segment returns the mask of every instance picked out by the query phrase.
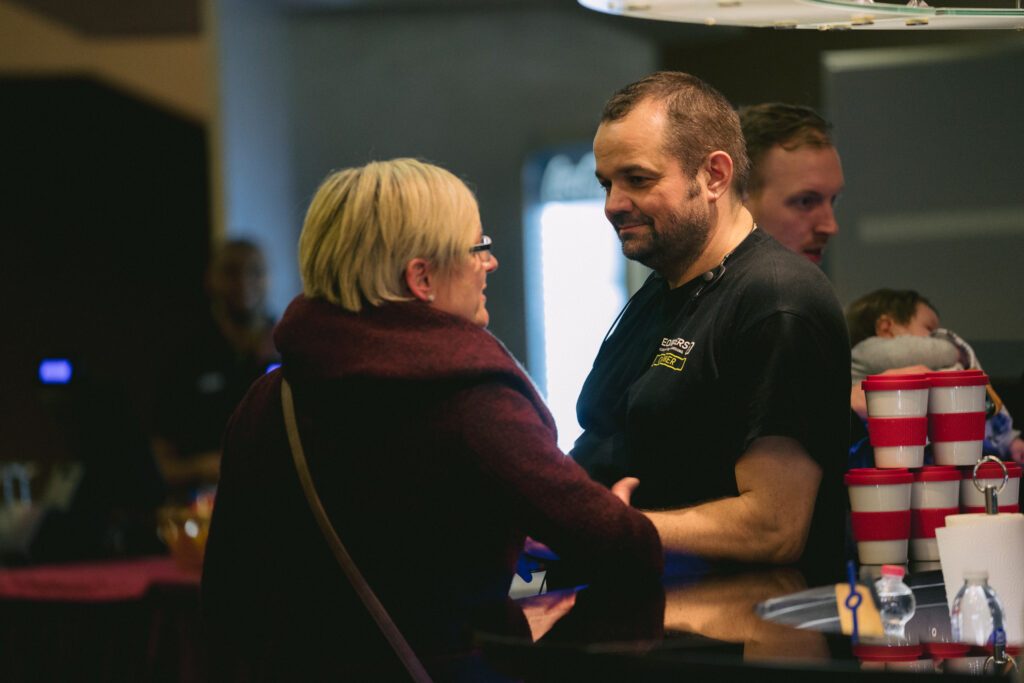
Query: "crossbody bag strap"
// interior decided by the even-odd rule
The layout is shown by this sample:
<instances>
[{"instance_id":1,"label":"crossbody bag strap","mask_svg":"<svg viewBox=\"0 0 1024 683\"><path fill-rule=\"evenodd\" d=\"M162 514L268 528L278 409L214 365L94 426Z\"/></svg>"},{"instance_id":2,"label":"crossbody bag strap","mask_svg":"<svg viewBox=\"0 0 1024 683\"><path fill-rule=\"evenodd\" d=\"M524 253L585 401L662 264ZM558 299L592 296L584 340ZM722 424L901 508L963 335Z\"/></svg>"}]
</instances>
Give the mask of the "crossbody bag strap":
<instances>
[{"instance_id":1,"label":"crossbody bag strap","mask_svg":"<svg viewBox=\"0 0 1024 683\"><path fill-rule=\"evenodd\" d=\"M419 660L363 576L337 534L326 514L310 474L296 423L292 393L289 383L282 377L281 386L282 407L290 447L297 472L308 503L321 530L336 559L367 609L414 681L428 683L431 679Z\"/></svg>"}]
</instances>

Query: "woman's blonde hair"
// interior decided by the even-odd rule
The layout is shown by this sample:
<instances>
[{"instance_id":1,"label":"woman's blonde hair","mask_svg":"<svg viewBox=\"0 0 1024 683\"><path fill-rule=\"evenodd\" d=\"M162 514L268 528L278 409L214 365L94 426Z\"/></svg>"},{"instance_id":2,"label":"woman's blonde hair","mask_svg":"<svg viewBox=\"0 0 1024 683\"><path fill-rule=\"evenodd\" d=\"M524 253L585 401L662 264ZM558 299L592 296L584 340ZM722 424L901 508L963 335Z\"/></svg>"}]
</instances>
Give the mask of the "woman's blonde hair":
<instances>
[{"instance_id":1,"label":"woman's blonde hair","mask_svg":"<svg viewBox=\"0 0 1024 683\"><path fill-rule=\"evenodd\" d=\"M412 299L404 281L404 269L410 260L423 257L440 273L450 273L454 266L468 257L480 223L476 200L467 186L449 171L415 159L401 158L333 172L320 185L308 209L299 241L299 260L304 294L308 297L323 298L352 312L359 312L366 303L377 306L386 301L407 301Z\"/></svg>"}]
</instances>

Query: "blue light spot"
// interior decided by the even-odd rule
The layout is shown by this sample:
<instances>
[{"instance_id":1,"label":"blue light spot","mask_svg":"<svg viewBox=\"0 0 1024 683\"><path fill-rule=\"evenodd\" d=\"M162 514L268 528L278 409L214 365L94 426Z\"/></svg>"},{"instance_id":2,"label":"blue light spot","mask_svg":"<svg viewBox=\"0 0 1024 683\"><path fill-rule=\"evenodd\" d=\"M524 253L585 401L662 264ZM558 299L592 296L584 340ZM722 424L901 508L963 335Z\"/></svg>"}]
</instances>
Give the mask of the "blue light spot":
<instances>
[{"instance_id":1,"label":"blue light spot","mask_svg":"<svg viewBox=\"0 0 1024 683\"><path fill-rule=\"evenodd\" d=\"M265 374L269 373L278 368L281 367L281 363L272 363L268 364L265 370Z\"/></svg>"},{"instance_id":2,"label":"blue light spot","mask_svg":"<svg viewBox=\"0 0 1024 683\"><path fill-rule=\"evenodd\" d=\"M71 380L73 373L73 366L69 359L55 358L48 358L41 361L39 365L38 375L40 380L44 384L68 384Z\"/></svg>"}]
</instances>

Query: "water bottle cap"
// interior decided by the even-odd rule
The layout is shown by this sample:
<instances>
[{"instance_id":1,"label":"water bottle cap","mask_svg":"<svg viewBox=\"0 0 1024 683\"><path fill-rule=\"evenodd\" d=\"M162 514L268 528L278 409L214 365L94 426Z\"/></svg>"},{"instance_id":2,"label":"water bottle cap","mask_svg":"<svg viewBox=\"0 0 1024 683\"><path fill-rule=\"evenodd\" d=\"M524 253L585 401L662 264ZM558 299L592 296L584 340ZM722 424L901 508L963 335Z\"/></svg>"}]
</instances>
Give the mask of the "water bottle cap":
<instances>
[{"instance_id":1,"label":"water bottle cap","mask_svg":"<svg viewBox=\"0 0 1024 683\"><path fill-rule=\"evenodd\" d=\"M881 566L881 576L892 576L903 577L905 574L905 569L899 565L890 565L886 564Z\"/></svg>"},{"instance_id":2,"label":"water bottle cap","mask_svg":"<svg viewBox=\"0 0 1024 683\"><path fill-rule=\"evenodd\" d=\"M983 569L974 569L972 570L965 570L963 573L963 577L965 581L987 581L989 577L988 571Z\"/></svg>"}]
</instances>

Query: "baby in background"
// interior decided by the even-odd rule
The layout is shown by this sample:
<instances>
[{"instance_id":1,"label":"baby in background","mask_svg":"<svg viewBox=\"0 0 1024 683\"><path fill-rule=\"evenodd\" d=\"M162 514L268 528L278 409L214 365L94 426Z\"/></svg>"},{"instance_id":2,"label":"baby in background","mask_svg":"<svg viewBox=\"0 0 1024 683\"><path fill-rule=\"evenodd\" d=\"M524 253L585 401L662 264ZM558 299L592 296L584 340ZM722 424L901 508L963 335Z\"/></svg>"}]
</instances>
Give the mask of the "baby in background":
<instances>
[{"instance_id":1,"label":"baby in background","mask_svg":"<svg viewBox=\"0 0 1024 683\"><path fill-rule=\"evenodd\" d=\"M851 346L851 407L863 420L866 416L866 402L860 383L867 375L917 373L944 370L982 369L972 348L958 335L941 327L937 310L926 298L912 290L879 289L860 298L848 306L846 314ZM1012 418L990 384L987 388L988 402L986 425L985 452L994 454L1005 460L1024 461L1024 444L1019 431L1013 429Z\"/></svg>"}]
</instances>

